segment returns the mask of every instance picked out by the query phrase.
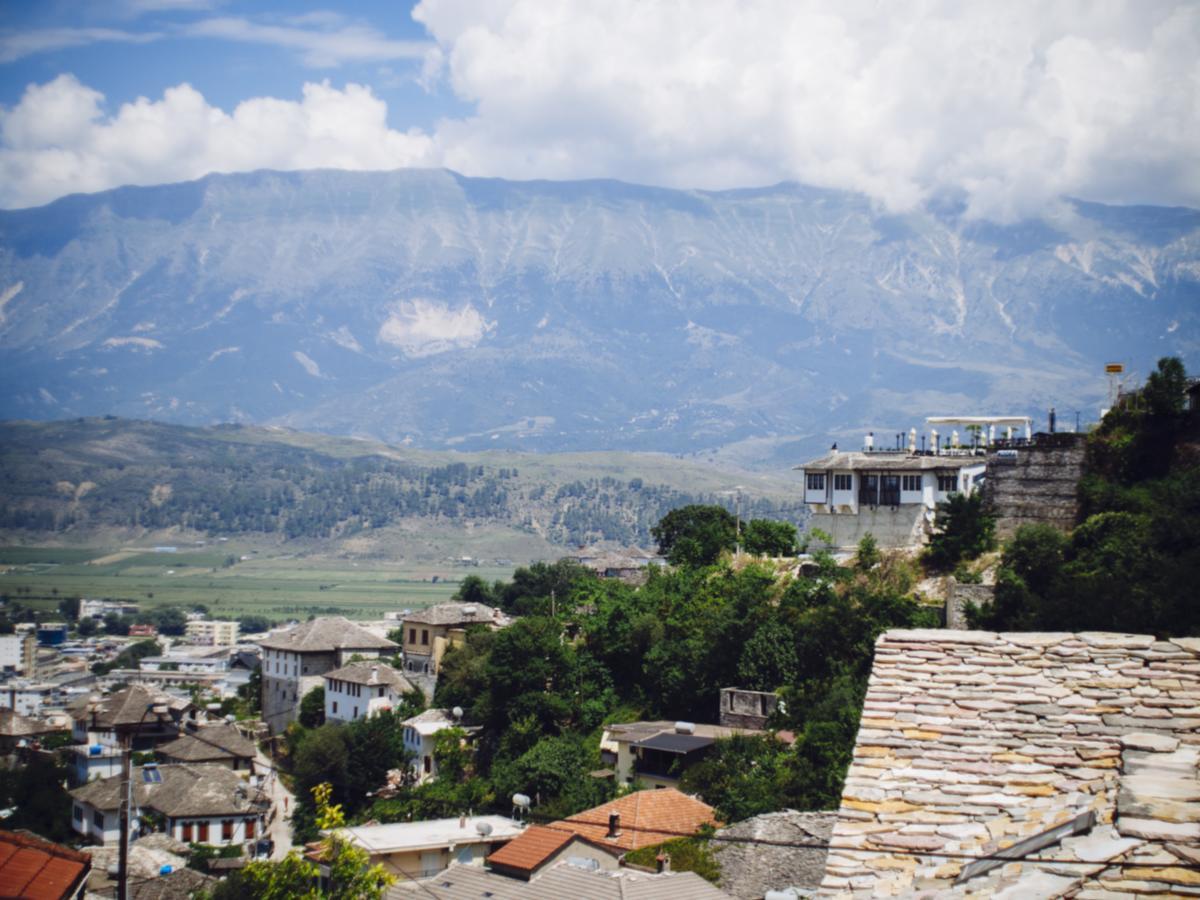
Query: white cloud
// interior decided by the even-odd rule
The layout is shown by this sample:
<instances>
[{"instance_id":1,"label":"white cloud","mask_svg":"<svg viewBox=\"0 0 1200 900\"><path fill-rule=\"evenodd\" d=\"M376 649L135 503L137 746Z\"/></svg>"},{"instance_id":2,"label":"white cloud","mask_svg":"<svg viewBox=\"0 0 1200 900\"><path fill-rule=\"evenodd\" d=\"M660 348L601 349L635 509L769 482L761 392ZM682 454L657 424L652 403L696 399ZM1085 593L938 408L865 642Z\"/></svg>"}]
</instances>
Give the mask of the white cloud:
<instances>
[{"instance_id":1,"label":"white cloud","mask_svg":"<svg viewBox=\"0 0 1200 900\"><path fill-rule=\"evenodd\" d=\"M317 168L384 169L430 164L433 152L431 138L418 132L399 132L386 126L386 104L361 85L347 84L342 90L325 83L304 85L302 101L256 98L242 102L230 114L210 104L187 83L168 89L160 100L140 99L121 106L113 116L104 114L103 96L67 74L44 85L31 85L15 108L0 111L0 207L36 205L70 192L102 190L124 184L153 184L191 179L216 171L244 171L262 168L287 170Z\"/></svg>"},{"instance_id":2,"label":"white cloud","mask_svg":"<svg viewBox=\"0 0 1200 900\"><path fill-rule=\"evenodd\" d=\"M10 63L34 54L105 42L146 43L158 40L162 35L156 32L131 32L108 28L85 28L63 27L27 30L0 34L0 63Z\"/></svg>"},{"instance_id":3,"label":"white cloud","mask_svg":"<svg viewBox=\"0 0 1200 900\"><path fill-rule=\"evenodd\" d=\"M377 62L408 59L422 59L431 47L425 42L393 40L369 26L354 24L342 24L342 18L335 13L317 12L293 19L290 25L258 24L242 18L228 17L206 19L187 26L183 33L197 37L215 38L250 43L271 45L300 51L305 64L318 68L336 67L346 62ZM316 28L298 27L313 24Z\"/></svg>"},{"instance_id":4,"label":"white cloud","mask_svg":"<svg viewBox=\"0 0 1200 900\"><path fill-rule=\"evenodd\" d=\"M788 179L864 192L896 209L908 208L942 189L965 189L974 214L1006 218L1037 210L1055 195L1079 194L1107 201L1200 202L1200 4L1143 0L977 3L935 0L914 4L880 4L871 0L783 0L644 3L639 0L515 0L481 6L473 0L422 0L414 12L440 45L427 59L424 78L444 78L459 96L478 105L473 118L443 123L436 136L445 164L469 174L544 177L610 176L676 186L729 187Z\"/></svg>"}]
</instances>

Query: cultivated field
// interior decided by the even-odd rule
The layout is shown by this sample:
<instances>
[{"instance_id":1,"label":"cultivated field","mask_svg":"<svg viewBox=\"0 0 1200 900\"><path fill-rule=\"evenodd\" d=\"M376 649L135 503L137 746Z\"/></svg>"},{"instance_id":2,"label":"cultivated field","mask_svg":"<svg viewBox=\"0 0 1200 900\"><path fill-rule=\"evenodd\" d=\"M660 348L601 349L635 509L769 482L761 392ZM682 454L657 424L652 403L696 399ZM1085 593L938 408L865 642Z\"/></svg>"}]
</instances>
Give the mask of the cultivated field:
<instances>
[{"instance_id":1,"label":"cultivated field","mask_svg":"<svg viewBox=\"0 0 1200 900\"><path fill-rule=\"evenodd\" d=\"M229 542L195 549L178 548L177 552L156 552L151 548L50 548L0 547L0 593L28 606L53 609L63 596L118 599L139 602L144 609L162 605L185 606L204 603L214 617L233 617L256 613L272 619L305 618L312 614L339 613L355 618L378 618L386 611L422 607L449 599L461 579L471 573L489 580L510 578L513 567L391 562L378 559L344 559L267 552Z\"/></svg>"}]
</instances>

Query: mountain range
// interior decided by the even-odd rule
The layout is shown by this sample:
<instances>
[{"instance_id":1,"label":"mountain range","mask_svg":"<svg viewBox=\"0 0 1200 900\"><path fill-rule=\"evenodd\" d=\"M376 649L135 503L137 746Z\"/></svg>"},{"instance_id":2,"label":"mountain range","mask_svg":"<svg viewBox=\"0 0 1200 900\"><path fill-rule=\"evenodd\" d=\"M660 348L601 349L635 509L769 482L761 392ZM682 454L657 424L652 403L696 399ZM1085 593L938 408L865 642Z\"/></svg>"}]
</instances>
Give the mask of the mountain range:
<instances>
[{"instance_id":1,"label":"mountain range","mask_svg":"<svg viewBox=\"0 0 1200 900\"><path fill-rule=\"evenodd\" d=\"M887 213L862 196L789 184L723 192L665 190L610 181L524 182L469 178L445 170L321 171L213 175L190 183L69 196L39 208L0 212L0 362L6 375L0 417L44 419L110 414L188 424L231 422L281 425L432 449L643 450L705 455L743 465L783 467L839 438L906 430L924 415L991 413L1096 417L1107 391L1102 364L1119 360L1143 376L1163 354L1195 360L1200 341L1200 211L1179 208L1113 207L1065 199L1040 219L1004 225L968 220L952 198L906 214Z\"/></svg>"}]
</instances>

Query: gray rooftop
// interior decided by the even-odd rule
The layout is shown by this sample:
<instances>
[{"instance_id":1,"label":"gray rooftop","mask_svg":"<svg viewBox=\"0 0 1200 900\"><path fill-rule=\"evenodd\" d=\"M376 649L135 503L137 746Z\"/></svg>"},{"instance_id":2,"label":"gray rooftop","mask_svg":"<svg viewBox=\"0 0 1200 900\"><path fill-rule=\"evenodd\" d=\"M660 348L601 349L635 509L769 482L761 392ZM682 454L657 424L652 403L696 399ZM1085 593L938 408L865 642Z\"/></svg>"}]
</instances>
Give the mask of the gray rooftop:
<instances>
[{"instance_id":1,"label":"gray rooftop","mask_svg":"<svg viewBox=\"0 0 1200 900\"><path fill-rule=\"evenodd\" d=\"M217 725L208 725L186 731L174 740L158 748L158 752L165 757L177 762L200 762L236 758L253 760L256 755L255 746L234 725L224 723Z\"/></svg>"},{"instance_id":2,"label":"gray rooftop","mask_svg":"<svg viewBox=\"0 0 1200 900\"><path fill-rule=\"evenodd\" d=\"M398 645L341 616L317 618L286 631L273 634L259 642L260 647L299 653L310 652L331 652L339 650L379 650L398 649Z\"/></svg>"},{"instance_id":3,"label":"gray rooftop","mask_svg":"<svg viewBox=\"0 0 1200 900\"><path fill-rule=\"evenodd\" d=\"M482 603L445 603L432 606L412 613L405 617L404 622L429 625L462 625L474 623L491 623L499 610Z\"/></svg>"},{"instance_id":4,"label":"gray rooftop","mask_svg":"<svg viewBox=\"0 0 1200 900\"><path fill-rule=\"evenodd\" d=\"M726 900L730 896L692 872L653 874L630 870L611 872L597 872L560 862L528 881L502 875L474 866L455 865L435 877L417 883L403 882L391 888L385 896L390 900L406 900L418 896L449 900L478 900L483 897L499 900L631 900Z\"/></svg>"},{"instance_id":5,"label":"gray rooftop","mask_svg":"<svg viewBox=\"0 0 1200 900\"><path fill-rule=\"evenodd\" d=\"M804 812L785 810L759 815L718 831L711 845L720 867L722 888L735 897L750 900L763 897L767 891L793 887L815 891L821 885L827 852L823 845L828 843L837 816L837 812ZM790 844L822 845L820 849L800 849Z\"/></svg>"},{"instance_id":6,"label":"gray rooftop","mask_svg":"<svg viewBox=\"0 0 1200 900\"><path fill-rule=\"evenodd\" d=\"M795 467L796 470L815 471L907 471L911 472L961 468L966 466L983 464L986 457L971 455L911 455L907 453L868 453L856 451L830 451L824 455Z\"/></svg>"},{"instance_id":7,"label":"gray rooftop","mask_svg":"<svg viewBox=\"0 0 1200 900\"><path fill-rule=\"evenodd\" d=\"M150 808L170 817L191 816L251 815L269 808L269 800L237 773L222 765L208 764L180 764L135 767L132 778L135 804ZM120 776L113 777L93 781L69 792L74 798L104 812L118 809L121 791ZM157 769L162 781L147 781L146 769Z\"/></svg>"},{"instance_id":8,"label":"gray rooftop","mask_svg":"<svg viewBox=\"0 0 1200 900\"><path fill-rule=\"evenodd\" d=\"M355 662L324 674L325 680L335 680L364 685L388 685L403 693L415 690L414 686L398 671L387 663L372 662Z\"/></svg>"}]
</instances>

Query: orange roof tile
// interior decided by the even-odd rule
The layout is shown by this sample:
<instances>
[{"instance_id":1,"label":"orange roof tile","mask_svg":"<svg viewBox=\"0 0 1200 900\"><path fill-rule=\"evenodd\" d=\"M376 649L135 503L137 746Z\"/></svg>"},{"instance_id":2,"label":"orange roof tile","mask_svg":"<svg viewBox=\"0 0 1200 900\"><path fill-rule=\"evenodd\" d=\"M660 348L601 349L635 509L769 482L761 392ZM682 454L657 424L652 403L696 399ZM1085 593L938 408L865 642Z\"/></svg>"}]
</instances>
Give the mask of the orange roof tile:
<instances>
[{"instance_id":1,"label":"orange roof tile","mask_svg":"<svg viewBox=\"0 0 1200 900\"><path fill-rule=\"evenodd\" d=\"M487 857L487 864L513 870L531 873L578 836L572 831L560 828L531 825L521 834Z\"/></svg>"},{"instance_id":2,"label":"orange roof tile","mask_svg":"<svg viewBox=\"0 0 1200 900\"><path fill-rule=\"evenodd\" d=\"M704 824L719 825L712 807L673 788L663 788L638 791L556 823L551 827L566 827L583 837L601 846L631 850L660 843L678 836L695 834ZM608 838L609 817L612 813L620 816L618 835L614 838Z\"/></svg>"},{"instance_id":3,"label":"orange roof tile","mask_svg":"<svg viewBox=\"0 0 1200 900\"><path fill-rule=\"evenodd\" d=\"M33 836L0 830L0 896L25 900L60 900L73 894L90 868L90 858L84 854Z\"/></svg>"}]
</instances>

